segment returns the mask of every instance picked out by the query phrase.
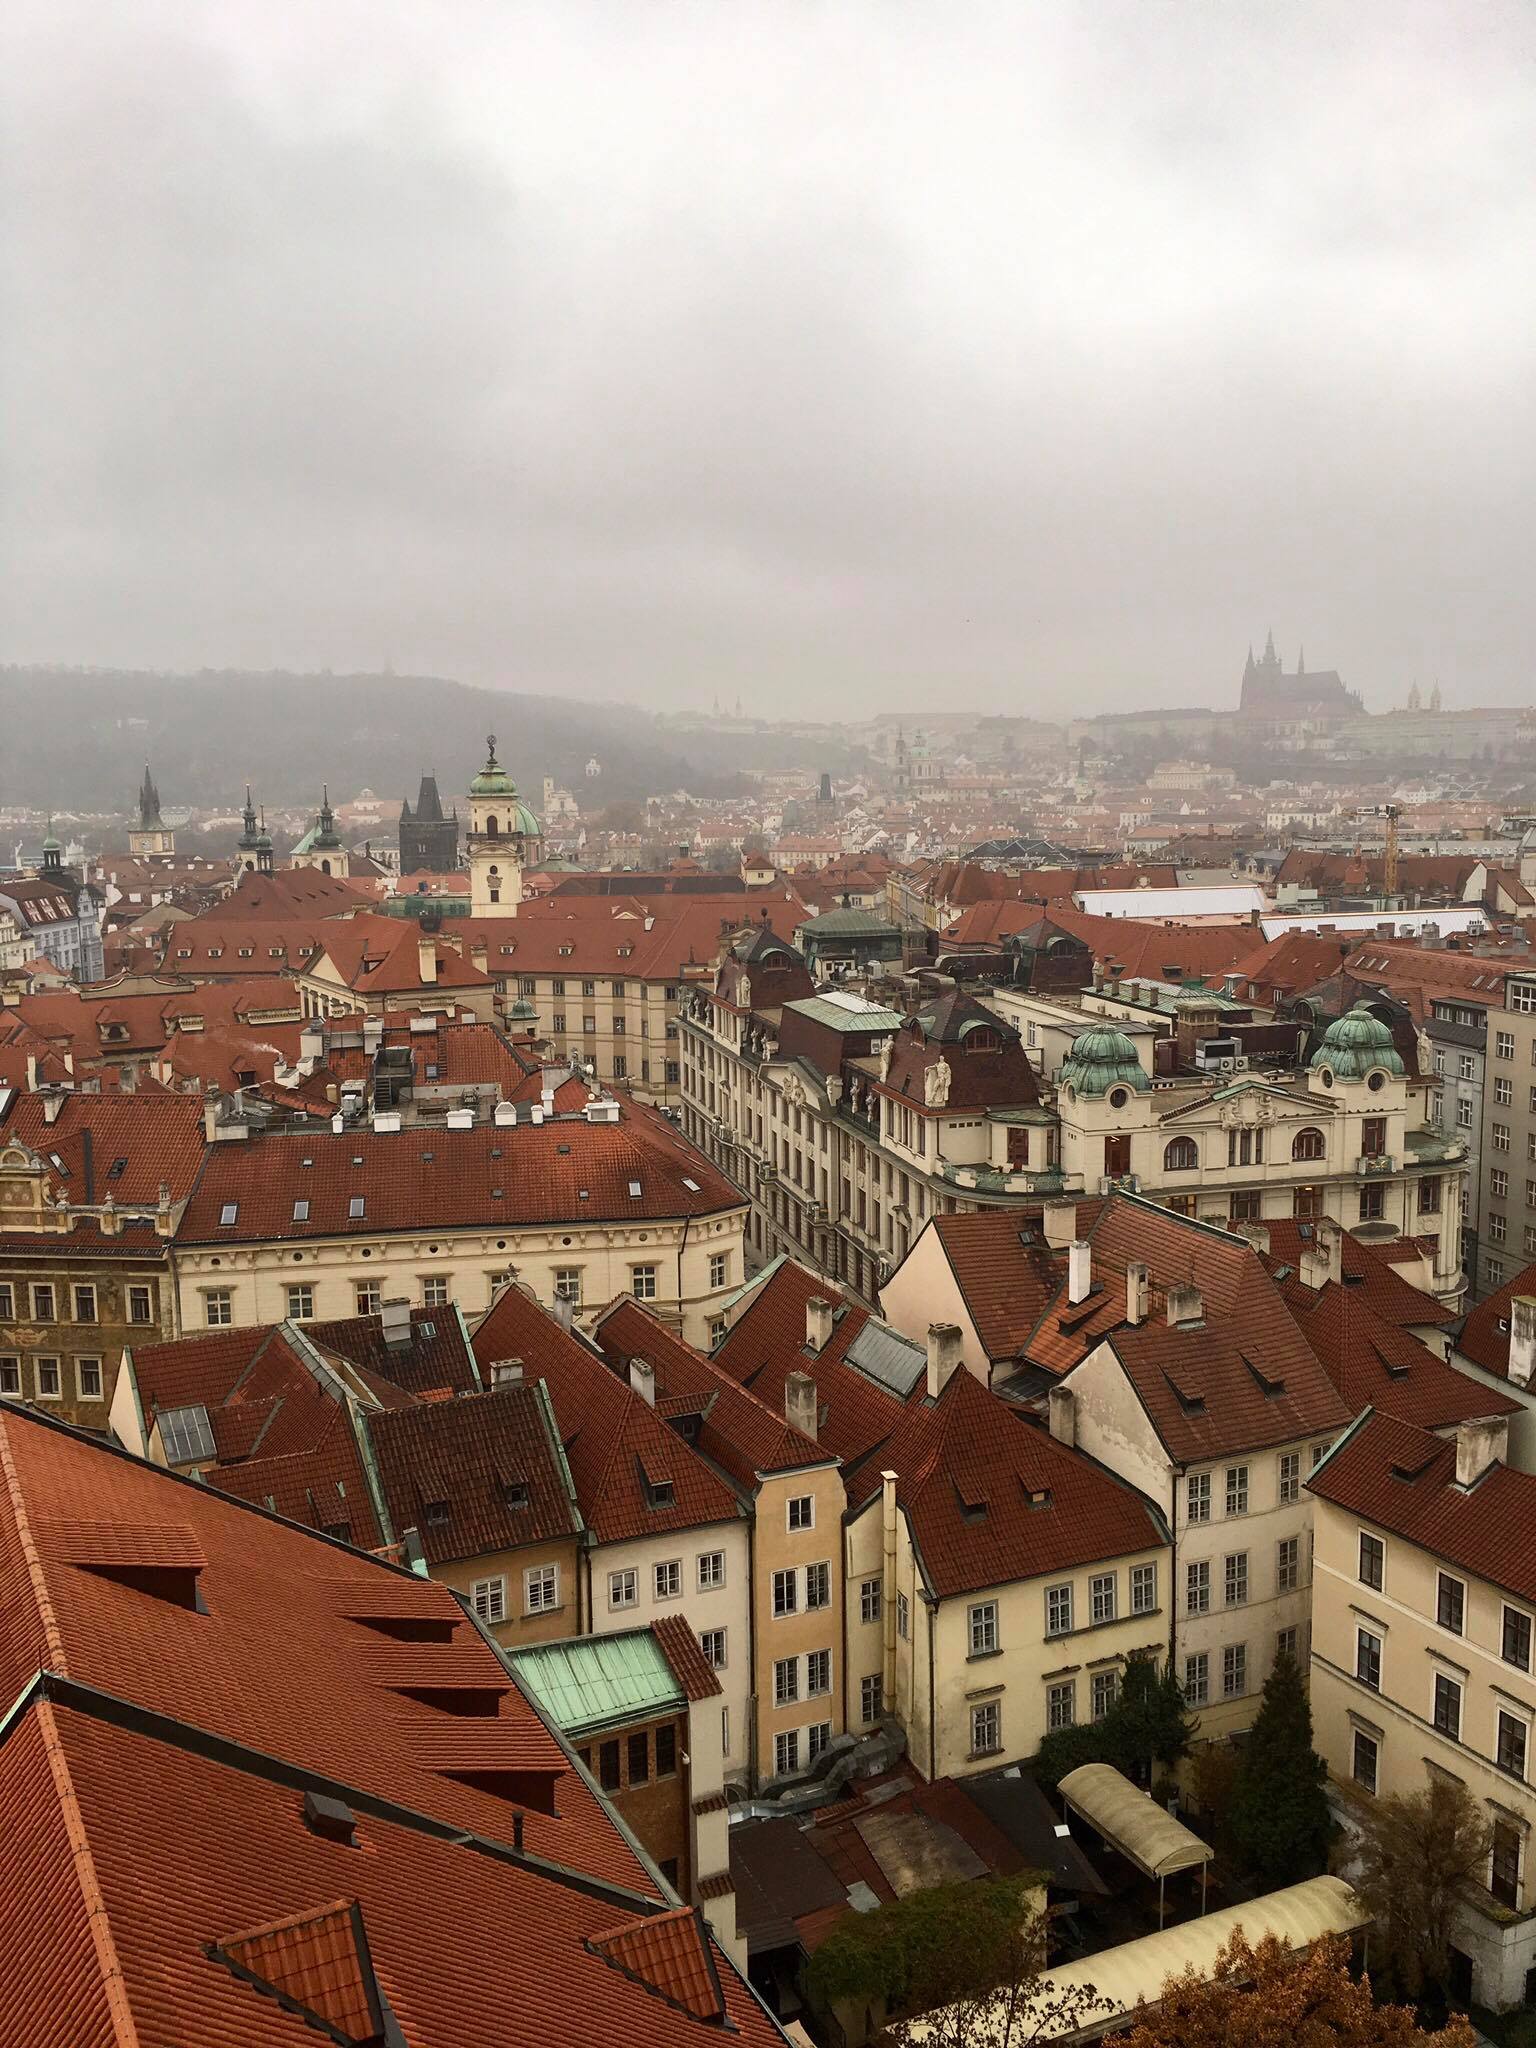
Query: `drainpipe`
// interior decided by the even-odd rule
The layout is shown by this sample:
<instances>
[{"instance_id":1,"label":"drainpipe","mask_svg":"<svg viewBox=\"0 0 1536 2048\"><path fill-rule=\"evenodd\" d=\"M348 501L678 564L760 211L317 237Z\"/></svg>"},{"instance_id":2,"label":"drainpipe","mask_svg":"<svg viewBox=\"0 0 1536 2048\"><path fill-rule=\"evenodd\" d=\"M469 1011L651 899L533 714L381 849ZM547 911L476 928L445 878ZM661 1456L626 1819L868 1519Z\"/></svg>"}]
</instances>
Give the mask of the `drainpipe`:
<instances>
[{"instance_id":1,"label":"drainpipe","mask_svg":"<svg viewBox=\"0 0 1536 2048\"><path fill-rule=\"evenodd\" d=\"M882 1536L883 1552L882 1593L883 1649L882 1702L884 1713L895 1712L897 1594L896 1583L896 1472L887 1470L882 1472Z\"/></svg>"},{"instance_id":2,"label":"drainpipe","mask_svg":"<svg viewBox=\"0 0 1536 2048\"><path fill-rule=\"evenodd\" d=\"M679 1330L683 1330L685 1322L683 1280L683 1263L691 1221L691 1213L685 1217L677 1255L677 1297L679 1316Z\"/></svg>"},{"instance_id":3,"label":"drainpipe","mask_svg":"<svg viewBox=\"0 0 1536 2048\"><path fill-rule=\"evenodd\" d=\"M930 1601L927 1605L929 1724L929 1783L933 1783L936 1778L936 1705L935 1632L936 1604Z\"/></svg>"}]
</instances>

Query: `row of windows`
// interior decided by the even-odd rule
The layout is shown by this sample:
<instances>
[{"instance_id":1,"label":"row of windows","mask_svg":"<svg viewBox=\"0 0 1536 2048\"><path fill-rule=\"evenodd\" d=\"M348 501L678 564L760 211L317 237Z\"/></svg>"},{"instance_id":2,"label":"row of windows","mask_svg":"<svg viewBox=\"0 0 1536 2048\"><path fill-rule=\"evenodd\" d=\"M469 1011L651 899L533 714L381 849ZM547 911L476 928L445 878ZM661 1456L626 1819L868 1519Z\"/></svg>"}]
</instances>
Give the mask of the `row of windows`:
<instances>
[{"instance_id":1,"label":"row of windows","mask_svg":"<svg viewBox=\"0 0 1536 2048\"><path fill-rule=\"evenodd\" d=\"M637 1730L624 1738L614 1738L579 1751L582 1762L593 1772L605 1792L613 1793L676 1776L678 1767L677 1729L674 1724L664 1724L652 1730Z\"/></svg>"},{"instance_id":2,"label":"row of windows","mask_svg":"<svg viewBox=\"0 0 1536 2048\"><path fill-rule=\"evenodd\" d=\"M1223 1645L1220 1654L1221 1697L1225 1699L1242 1698L1249 1690L1249 1668L1246 1642ZM1207 1705L1211 1701L1211 1652L1201 1651L1186 1657L1182 1687L1186 1701L1191 1706ZM1278 1632L1277 1653L1296 1658L1298 1646L1298 1633L1295 1627Z\"/></svg>"},{"instance_id":3,"label":"row of windows","mask_svg":"<svg viewBox=\"0 0 1536 2048\"><path fill-rule=\"evenodd\" d=\"M31 1360L34 1398L41 1400L63 1400L72 1363L57 1356L36 1356ZM76 1392L81 1401L101 1401L104 1397L103 1360L96 1356L84 1356L72 1360ZM18 1355L0 1355L0 1397L17 1399L26 1397L24 1362Z\"/></svg>"},{"instance_id":4,"label":"row of windows","mask_svg":"<svg viewBox=\"0 0 1536 2048\"><path fill-rule=\"evenodd\" d=\"M776 1618L792 1615L802 1610L813 1611L831 1606L830 1583L830 1562L821 1561L798 1568L785 1568L774 1571L772 1579L772 1611Z\"/></svg>"},{"instance_id":5,"label":"row of windows","mask_svg":"<svg viewBox=\"0 0 1536 2048\"><path fill-rule=\"evenodd\" d=\"M1096 1626L1113 1621L1119 1617L1118 1572L1112 1571L1090 1577L1088 1626ZM1070 1582L1045 1589L1047 1637L1071 1633L1075 1625L1074 1587ZM1139 1615L1154 1612L1157 1605L1157 1565L1149 1563L1132 1566L1129 1572L1130 1614ZM971 1655L984 1654L997 1647L997 1602L982 1602L970 1608Z\"/></svg>"},{"instance_id":6,"label":"row of windows","mask_svg":"<svg viewBox=\"0 0 1536 2048\"><path fill-rule=\"evenodd\" d=\"M1506 1602L1502 1604L1501 1627L1501 1655L1504 1661L1523 1671L1531 1671L1533 1626L1531 1615ZM1465 1633L1467 1604L1467 1583L1444 1570L1437 1573L1436 1624L1458 1637ZM1386 1548L1384 1540L1365 1530L1359 1532L1357 1575L1361 1584L1374 1591L1385 1592Z\"/></svg>"},{"instance_id":7,"label":"row of windows","mask_svg":"<svg viewBox=\"0 0 1536 2048\"><path fill-rule=\"evenodd\" d=\"M523 1572L523 1614L529 1616L558 1611L560 1604L560 1568L557 1563L531 1567ZM507 1584L506 1576L499 1575L472 1582L471 1599L476 1615L487 1624L495 1625L508 1619Z\"/></svg>"},{"instance_id":8,"label":"row of windows","mask_svg":"<svg viewBox=\"0 0 1536 2048\"><path fill-rule=\"evenodd\" d=\"M824 1720L803 1730L784 1731L774 1736L775 1776L783 1776L800 1770L802 1751L807 1765L814 1764L831 1742L831 1723ZM802 1732L806 1740L802 1746Z\"/></svg>"},{"instance_id":9,"label":"row of windows","mask_svg":"<svg viewBox=\"0 0 1536 2048\"><path fill-rule=\"evenodd\" d=\"M1492 1823L1488 1889L1496 1901L1512 1910L1519 1910L1522 1854L1522 1833L1512 1822L1496 1816ZM1381 1738L1357 1728L1353 1733L1352 1774L1355 1781L1367 1794L1375 1795L1379 1786ZM1512 1775L1524 1776L1523 1767Z\"/></svg>"},{"instance_id":10,"label":"row of windows","mask_svg":"<svg viewBox=\"0 0 1536 2048\"><path fill-rule=\"evenodd\" d=\"M775 1707L797 1704L800 1700L829 1695L832 1689L832 1653L830 1649L817 1649L802 1656L793 1656L775 1660L773 1667L773 1693Z\"/></svg>"},{"instance_id":11,"label":"row of windows","mask_svg":"<svg viewBox=\"0 0 1536 2048\"><path fill-rule=\"evenodd\" d=\"M666 1003L676 1002L678 992L677 985L667 984L658 993L655 984L637 983L634 993L647 994L654 1000L659 993ZM535 999L541 991L536 977L519 977L519 994L526 999ZM567 979L560 977L548 978L545 993L564 996L567 992ZM614 980L609 985L609 991L614 998L625 998L631 993L625 980ZM596 996L597 990L595 979L581 979L579 992L586 997Z\"/></svg>"},{"instance_id":12,"label":"row of windows","mask_svg":"<svg viewBox=\"0 0 1536 2048\"><path fill-rule=\"evenodd\" d=\"M695 1555L694 1590L703 1592L721 1589L726 1584L726 1553L722 1550L712 1550ZM636 1568L624 1568L608 1573L608 1606L615 1610L633 1607L638 1604L638 1572ZM657 1561L653 1566L653 1595L659 1601L681 1598L683 1591L683 1569L681 1559Z\"/></svg>"},{"instance_id":13,"label":"row of windows","mask_svg":"<svg viewBox=\"0 0 1536 2048\"><path fill-rule=\"evenodd\" d=\"M72 1309L72 1321L92 1325L99 1320L99 1291L93 1283L78 1283L71 1286L42 1282L29 1283L0 1281L0 1321L27 1320L44 1323L66 1319L66 1309ZM154 1315L153 1288L147 1284L131 1284L126 1290L127 1321L149 1325Z\"/></svg>"},{"instance_id":14,"label":"row of windows","mask_svg":"<svg viewBox=\"0 0 1536 2048\"><path fill-rule=\"evenodd\" d=\"M1185 1481L1186 1518L1190 1524L1211 1522L1213 1512L1213 1474L1208 1472L1190 1474ZM1249 1512L1251 1492L1251 1466L1245 1463L1225 1467L1223 1493L1225 1516L1245 1515ZM1301 1490L1301 1453L1292 1451L1279 1454L1276 1465L1277 1500L1280 1505L1299 1503ZM1316 1444L1311 1448L1311 1463L1315 1469L1328 1449L1327 1444Z\"/></svg>"}]
</instances>

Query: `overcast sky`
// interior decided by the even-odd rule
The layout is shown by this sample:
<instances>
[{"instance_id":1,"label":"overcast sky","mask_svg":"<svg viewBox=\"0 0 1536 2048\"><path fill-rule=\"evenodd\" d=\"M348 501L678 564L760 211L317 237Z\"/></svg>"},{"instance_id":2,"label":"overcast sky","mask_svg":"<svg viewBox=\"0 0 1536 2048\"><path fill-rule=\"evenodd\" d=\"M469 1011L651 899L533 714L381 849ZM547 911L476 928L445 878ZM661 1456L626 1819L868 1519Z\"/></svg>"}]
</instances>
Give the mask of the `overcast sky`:
<instances>
[{"instance_id":1,"label":"overcast sky","mask_svg":"<svg viewBox=\"0 0 1536 2048\"><path fill-rule=\"evenodd\" d=\"M1040 713L1233 700L1247 643L1273 625L1288 666L1335 667L1379 709L1439 676L1449 703L1531 698L1536 481L1536 9L1493 1L1245 0L773 0L447 0L9 0L4 52L2 657L170 667L276 665L425 669L507 687L695 707L722 698L813 717L964 706Z\"/></svg>"}]
</instances>

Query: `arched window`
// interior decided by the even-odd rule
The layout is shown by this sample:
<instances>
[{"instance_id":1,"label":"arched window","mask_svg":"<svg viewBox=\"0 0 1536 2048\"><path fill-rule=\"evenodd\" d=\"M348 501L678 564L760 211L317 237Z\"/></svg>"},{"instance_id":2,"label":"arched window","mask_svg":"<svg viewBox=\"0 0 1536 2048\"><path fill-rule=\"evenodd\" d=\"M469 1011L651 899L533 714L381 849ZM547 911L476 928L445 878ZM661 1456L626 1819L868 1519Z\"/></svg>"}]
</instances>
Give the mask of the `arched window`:
<instances>
[{"instance_id":1,"label":"arched window","mask_svg":"<svg viewBox=\"0 0 1536 2048\"><path fill-rule=\"evenodd\" d=\"M1292 1146L1292 1161L1315 1161L1323 1159L1325 1152L1325 1140L1323 1132L1315 1127L1306 1127L1295 1134Z\"/></svg>"},{"instance_id":2,"label":"arched window","mask_svg":"<svg viewBox=\"0 0 1536 2048\"><path fill-rule=\"evenodd\" d=\"M327 875L331 874L331 862L327 859L323 859L321 863L321 871Z\"/></svg>"},{"instance_id":3,"label":"arched window","mask_svg":"<svg viewBox=\"0 0 1536 2048\"><path fill-rule=\"evenodd\" d=\"M487 819L486 831L489 837L494 838L499 837L499 827L498 820L495 814L490 814Z\"/></svg>"},{"instance_id":4,"label":"arched window","mask_svg":"<svg viewBox=\"0 0 1536 2048\"><path fill-rule=\"evenodd\" d=\"M1181 1136L1170 1141L1165 1148L1164 1161L1164 1170L1168 1172L1184 1172L1196 1170L1198 1164L1198 1150L1195 1140L1187 1136Z\"/></svg>"}]
</instances>

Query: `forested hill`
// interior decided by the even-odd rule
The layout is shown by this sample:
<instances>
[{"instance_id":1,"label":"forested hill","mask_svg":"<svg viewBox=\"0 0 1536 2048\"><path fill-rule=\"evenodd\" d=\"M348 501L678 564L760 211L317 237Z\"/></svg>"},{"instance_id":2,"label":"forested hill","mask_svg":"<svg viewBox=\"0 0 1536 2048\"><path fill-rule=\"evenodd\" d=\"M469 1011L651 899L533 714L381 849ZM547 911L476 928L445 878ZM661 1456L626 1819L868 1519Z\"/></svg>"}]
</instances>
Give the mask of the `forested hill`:
<instances>
[{"instance_id":1,"label":"forested hill","mask_svg":"<svg viewBox=\"0 0 1536 2048\"><path fill-rule=\"evenodd\" d=\"M496 732L500 757L525 790L536 791L544 774L584 791L587 759L599 760L604 801L686 787L698 794L730 795L738 788L743 738L690 732L684 749L649 713L631 707L486 691L437 677L208 671L192 674L8 666L0 669L0 803L122 808L149 760L167 804L233 802L248 781L265 803L311 803L323 779L336 797L364 787L413 795L423 770L435 772L446 801L463 789L483 758L486 733ZM757 741L750 751L755 766L780 748ZM785 746L786 766L797 766L806 749Z\"/></svg>"}]
</instances>

